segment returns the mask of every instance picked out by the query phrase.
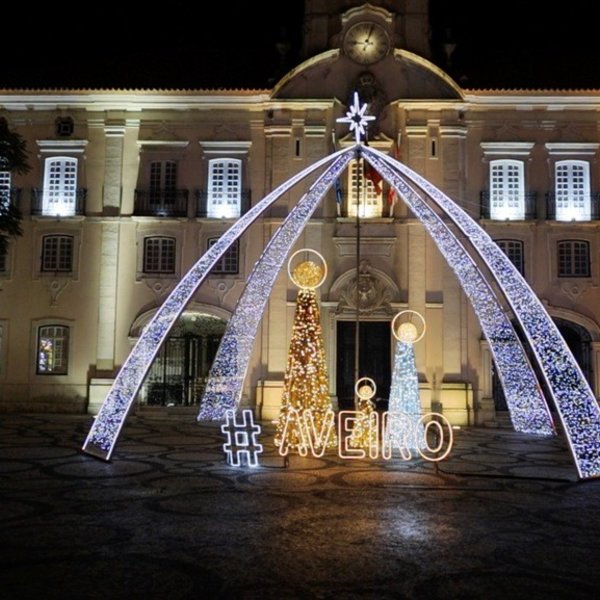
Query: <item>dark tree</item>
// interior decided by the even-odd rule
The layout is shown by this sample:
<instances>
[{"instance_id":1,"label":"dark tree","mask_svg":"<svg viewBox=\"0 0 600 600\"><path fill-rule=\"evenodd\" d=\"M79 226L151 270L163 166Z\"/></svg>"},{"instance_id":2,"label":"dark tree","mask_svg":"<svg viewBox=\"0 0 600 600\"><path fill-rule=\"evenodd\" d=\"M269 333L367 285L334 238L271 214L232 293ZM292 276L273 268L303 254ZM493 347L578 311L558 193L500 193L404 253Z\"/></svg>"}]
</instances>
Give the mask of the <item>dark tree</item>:
<instances>
[{"instance_id":1,"label":"dark tree","mask_svg":"<svg viewBox=\"0 0 600 600\"><path fill-rule=\"evenodd\" d=\"M31 169L27 159L26 143L20 134L10 131L6 119L0 119L0 171L8 171L23 174ZM10 192L4 197L0 196L0 255L4 254L7 249L9 238L22 235L21 222L22 216L19 208L10 202Z\"/></svg>"}]
</instances>

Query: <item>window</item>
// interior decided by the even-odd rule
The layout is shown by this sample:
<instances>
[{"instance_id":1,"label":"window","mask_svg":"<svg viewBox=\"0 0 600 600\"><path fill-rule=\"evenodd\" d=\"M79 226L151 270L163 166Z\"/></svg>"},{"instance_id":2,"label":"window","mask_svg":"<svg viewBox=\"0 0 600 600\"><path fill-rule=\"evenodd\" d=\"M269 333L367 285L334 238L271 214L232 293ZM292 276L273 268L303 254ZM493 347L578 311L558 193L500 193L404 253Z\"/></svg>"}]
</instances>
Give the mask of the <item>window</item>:
<instances>
[{"instance_id":1,"label":"window","mask_svg":"<svg viewBox=\"0 0 600 600\"><path fill-rule=\"evenodd\" d=\"M65 235L45 235L42 240L41 272L72 272L73 264L73 237Z\"/></svg>"},{"instance_id":2,"label":"window","mask_svg":"<svg viewBox=\"0 0 600 600\"><path fill-rule=\"evenodd\" d=\"M56 137L68 137L72 135L74 131L74 123L72 117L60 117L56 119L55 123Z\"/></svg>"},{"instance_id":3,"label":"window","mask_svg":"<svg viewBox=\"0 0 600 600\"><path fill-rule=\"evenodd\" d=\"M556 220L560 221L583 220L589 220L591 215L590 198L590 182L589 163L584 161L568 160L557 162L555 168L555 186Z\"/></svg>"},{"instance_id":4,"label":"window","mask_svg":"<svg viewBox=\"0 0 600 600\"><path fill-rule=\"evenodd\" d=\"M6 274L8 269L8 249L4 251L0 251L0 274Z\"/></svg>"},{"instance_id":5,"label":"window","mask_svg":"<svg viewBox=\"0 0 600 600\"><path fill-rule=\"evenodd\" d=\"M176 194L177 182L177 163L174 161L153 161L150 166L150 201L154 203L162 201L169 203L174 203Z\"/></svg>"},{"instance_id":6,"label":"window","mask_svg":"<svg viewBox=\"0 0 600 600\"><path fill-rule=\"evenodd\" d=\"M558 277L590 277L590 263L589 242L581 240L567 240L558 243Z\"/></svg>"},{"instance_id":7,"label":"window","mask_svg":"<svg viewBox=\"0 0 600 600\"><path fill-rule=\"evenodd\" d=\"M0 205L7 206L10 204L11 182L11 175L10 171L0 171Z\"/></svg>"},{"instance_id":8,"label":"window","mask_svg":"<svg viewBox=\"0 0 600 600\"><path fill-rule=\"evenodd\" d=\"M171 274L175 273L176 252L176 242L175 238L162 236L154 236L144 238L144 249L143 272L151 274Z\"/></svg>"},{"instance_id":9,"label":"window","mask_svg":"<svg viewBox=\"0 0 600 600\"><path fill-rule=\"evenodd\" d=\"M237 274L239 271L239 240L236 240L227 250L213 268L211 272L213 274ZM208 249L217 242L219 238L210 238L208 241Z\"/></svg>"},{"instance_id":10,"label":"window","mask_svg":"<svg viewBox=\"0 0 600 600\"><path fill-rule=\"evenodd\" d=\"M207 213L209 218L235 218L240 216L241 212L242 170L242 163L240 159L210 159L209 164Z\"/></svg>"},{"instance_id":11,"label":"window","mask_svg":"<svg viewBox=\"0 0 600 600\"><path fill-rule=\"evenodd\" d=\"M522 241L518 240L511 240L508 239L504 240L496 240L496 242L500 248L506 255L516 268L523 276L524 272L524 246Z\"/></svg>"},{"instance_id":12,"label":"window","mask_svg":"<svg viewBox=\"0 0 600 600\"><path fill-rule=\"evenodd\" d=\"M347 185L348 193L348 217L356 216L358 207L360 206L359 216L367 218L382 217L382 191L381 176L369 165L363 165L363 161L357 161L355 160L350 162L348 170L348 181Z\"/></svg>"},{"instance_id":13,"label":"window","mask_svg":"<svg viewBox=\"0 0 600 600\"><path fill-rule=\"evenodd\" d=\"M525 213L524 174L523 162L515 160L495 160L490 163L490 218L497 220L517 220L524 219Z\"/></svg>"},{"instance_id":14,"label":"window","mask_svg":"<svg viewBox=\"0 0 600 600\"><path fill-rule=\"evenodd\" d=\"M69 327L60 325L49 325L40 327L38 331L37 354L37 374L51 374L66 375L68 371L69 337Z\"/></svg>"},{"instance_id":15,"label":"window","mask_svg":"<svg viewBox=\"0 0 600 600\"><path fill-rule=\"evenodd\" d=\"M69 157L54 157L46 159L45 166L42 215L59 216L71 216L75 214L76 210L77 188L77 159Z\"/></svg>"}]
</instances>

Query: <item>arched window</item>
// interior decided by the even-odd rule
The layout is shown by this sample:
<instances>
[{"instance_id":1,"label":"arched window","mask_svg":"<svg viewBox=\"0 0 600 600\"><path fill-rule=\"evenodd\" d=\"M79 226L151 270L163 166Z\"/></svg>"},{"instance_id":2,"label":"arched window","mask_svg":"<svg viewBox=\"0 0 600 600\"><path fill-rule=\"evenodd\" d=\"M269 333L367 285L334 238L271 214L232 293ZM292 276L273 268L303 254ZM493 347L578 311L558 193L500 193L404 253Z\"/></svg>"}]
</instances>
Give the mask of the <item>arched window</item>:
<instances>
[{"instance_id":1,"label":"arched window","mask_svg":"<svg viewBox=\"0 0 600 600\"><path fill-rule=\"evenodd\" d=\"M558 277L590 277L590 257L589 242L584 240L566 240L558 242L557 246L558 252L557 263L558 261Z\"/></svg>"},{"instance_id":2,"label":"arched window","mask_svg":"<svg viewBox=\"0 0 600 600\"><path fill-rule=\"evenodd\" d=\"M496 220L521 220L525 218L524 166L522 161L503 159L505 160L495 160L490 162L490 218Z\"/></svg>"},{"instance_id":3,"label":"arched window","mask_svg":"<svg viewBox=\"0 0 600 600\"><path fill-rule=\"evenodd\" d=\"M171 274L175 273L176 249L176 241L174 237L156 236L149 237L144 238L143 272L149 274Z\"/></svg>"},{"instance_id":4,"label":"arched window","mask_svg":"<svg viewBox=\"0 0 600 600\"><path fill-rule=\"evenodd\" d=\"M69 327L61 325L46 325L38 328L36 370L38 374L65 375L68 373L69 344Z\"/></svg>"},{"instance_id":5,"label":"arched window","mask_svg":"<svg viewBox=\"0 0 600 600\"><path fill-rule=\"evenodd\" d=\"M208 218L236 218L240 216L241 212L242 182L242 163L241 159L223 158L209 160L207 211Z\"/></svg>"},{"instance_id":6,"label":"arched window","mask_svg":"<svg viewBox=\"0 0 600 600\"><path fill-rule=\"evenodd\" d=\"M46 159L45 163L42 214L50 216L72 216L76 214L77 185L77 159L70 157L52 157Z\"/></svg>"},{"instance_id":7,"label":"arched window","mask_svg":"<svg viewBox=\"0 0 600 600\"><path fill-rule=\"evenodd\" d=\"M575 160L558 161L555 166L555 184L556 220L560 221L583 220L590 220L591 215L590 194L590 176L589 163L585 161Z\"/></svg>"},{"instance_id":8,"label":"arched window","mask_svg":"<svg viewBox=\"0 0 600 600\"><path fill-rule=\"evenodd\" d=\"M383 204L382 181L381 176L369 165L361 161L354 160L350 162L348 169L347 192L348 203L347 210L347 216L354 217L359 213L360 218L373 218L382 216Z\"/></svg>"}]
</instances>

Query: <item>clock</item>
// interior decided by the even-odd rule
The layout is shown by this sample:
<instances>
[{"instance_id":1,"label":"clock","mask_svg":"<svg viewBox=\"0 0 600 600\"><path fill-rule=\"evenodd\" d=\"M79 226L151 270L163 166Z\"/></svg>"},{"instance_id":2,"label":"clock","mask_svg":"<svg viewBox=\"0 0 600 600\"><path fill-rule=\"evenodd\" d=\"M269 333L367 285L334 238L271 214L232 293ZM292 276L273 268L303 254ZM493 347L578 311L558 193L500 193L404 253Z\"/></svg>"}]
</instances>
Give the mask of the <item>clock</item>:
<instances>
[{"instance_id":1,"label":"clock","mask_svg":"<svg viewBox=\"0 0 600 600\"><path fill-rule=\"evenodd\" d=\"M343 39L343 49L345 54L354 61L360 64L366 65L375 63L385 57L389 51L390 47L390 39L386 30L380 25L374 22L366 22L359 22L351 26L346 32Z\"/></svg>"}]
</instances>

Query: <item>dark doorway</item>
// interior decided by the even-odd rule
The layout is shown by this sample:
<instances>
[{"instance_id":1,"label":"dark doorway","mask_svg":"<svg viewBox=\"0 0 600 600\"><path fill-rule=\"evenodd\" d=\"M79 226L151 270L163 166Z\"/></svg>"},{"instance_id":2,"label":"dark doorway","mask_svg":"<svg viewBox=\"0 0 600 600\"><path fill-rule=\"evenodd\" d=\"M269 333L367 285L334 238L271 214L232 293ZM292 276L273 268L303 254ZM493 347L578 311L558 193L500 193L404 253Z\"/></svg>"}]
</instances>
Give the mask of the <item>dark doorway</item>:
<instances>
[{"instance_id":1,"label":"dark doorway","mask_svg":"<svg viewBox=\"0 0 600 600\"><path fill-rule=\"evenodd\" d=\"M140 392L140 403L150 406L193 406L199 404L206 385L208 375L226 325L224 321L209 315L186 315L179 320L162 346L150 369Z\"/></svg>"},{"instance_id":2,"label":"dark doorway","mask_svg":"<svg viewBox=\"0 0 600 600\"><path fill-rule=\"evenodd\" d=\"M553 320L579 366L584 376L590 385L593 385L593 379L591 345L591 336L587 330L578 324L563 319L555 318ZM504 411L508 410L503 388L496 372L495 363L492 366L492 394L496 411ZM533 366L545 396L549 398L545 383L541 377L540 370ZM524 343L525 347L531 363L535 366L535 362L531 354L528 344ZM516 330L523 343L523 337L519 327L515 327ZM550 407L553 411L554 407L551 402Z\"/></svg>"},{"instance_id":3,"label":"dark doorway","mask_svg":"<svg viewBox=\"0 0 600 600\"><path fill-rule=\"evenodd\" d=\"M369 377L374 380L377 386L376 398L383 399L377 402L377 408L386 408L391 382L391 343L390 322L359 322L359 338L359 377ZM355 367L355 333L356 323L352 321L337 321L337 373L336 384L339 409L353 410L354 405Z\"/></svg>"}]
</instances>

